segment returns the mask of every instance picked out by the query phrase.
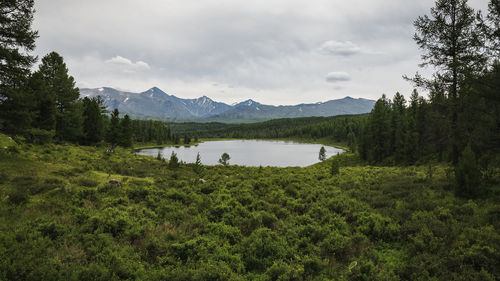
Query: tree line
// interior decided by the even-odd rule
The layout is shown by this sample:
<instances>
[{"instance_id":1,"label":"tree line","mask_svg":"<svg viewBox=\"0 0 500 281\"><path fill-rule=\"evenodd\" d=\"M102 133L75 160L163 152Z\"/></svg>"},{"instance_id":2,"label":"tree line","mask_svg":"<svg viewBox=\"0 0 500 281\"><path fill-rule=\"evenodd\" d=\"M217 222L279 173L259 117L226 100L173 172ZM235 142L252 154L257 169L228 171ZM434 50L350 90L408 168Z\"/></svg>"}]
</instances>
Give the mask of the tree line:
<instances>
[{"instance_id":1,"label":"tree line","mask_svg":"<svg viewBox=\"0 0 500 281\"><path fill-rule=\"evenodd\" d=\"M288 118L276 119L258 123L244 124L201 123L170 123L169 127L178 134L191 135L207 138L249 138L272 139L286 138L309 139L326 139L330 141L346 143L352 151L357 151L357 141L356 136L360 134L360 130L368 115L352 115L350 116L316 117Z\"/></svg>"},{"instance_id":2,"label":"tree line","mask_svg":"<svg viewBox=\"0 0 500 281\"><path fill-rule=\"evenodd\" d=\"M361 157L374 163L411 164L424 161L450 161L455 167L455 173L465 193L470 193L470 187L477 184L481 175L480 170L487 176L488 171L500 166L500 67L499 54L500 38L499 34L500 10L500 1L491 0L489 4L488 14L484 20L481 13L468 6L466 0L439 0L431 10L430 16L419 17L414 23L416 30L414 39L423 53L421 67L432 67L434 72L431 78L425 78L418 73L412 78L405 77L419 88L428 92L428 99L422 98L415 89L408 102L403 95L397 92L392 101L384 95L377 101L361 131L359 150Z\"/></svg>"}]
</instances>

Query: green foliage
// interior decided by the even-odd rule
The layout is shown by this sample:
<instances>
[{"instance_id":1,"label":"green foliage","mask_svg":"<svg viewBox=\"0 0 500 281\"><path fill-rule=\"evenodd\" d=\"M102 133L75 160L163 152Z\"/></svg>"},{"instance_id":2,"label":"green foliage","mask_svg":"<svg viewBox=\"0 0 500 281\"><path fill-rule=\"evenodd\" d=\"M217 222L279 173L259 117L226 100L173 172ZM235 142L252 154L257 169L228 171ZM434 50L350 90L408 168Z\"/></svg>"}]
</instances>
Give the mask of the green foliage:
<instances>
[{"instance_id":1,"label":"green foliage","mask_svg":"<svg viewBox=\"0 0 500 281\"><path fill-rule=\"evenodd\" d=\"M225 166L229 165L229 162L230 158L229 154L228 154L224 152L221 156L221 158L217 161L221 164Z\"/></svg>"},{"instance_id":2,"label":"green foliage","mask_svg":"<svg viewBox=\"0 0 500 281\"><path fill-rule=\"evenodd\" d=\"M14 188L8 195L8 199L11 204L20 205L27 203L29 200L29 194L27 189L23 186L20 187L16 188Z\"/></svg>"},{"instance_id":3,"label":"green foliage","mask_svg":"<svg viewBox=\"0 0 500 281\"><path fill-rule=\"evenodd\" d=\"M35 128L31 128L28 132L27 135L27 139L30 143L37 144L47 144L51 142L52 142L53 138L54 138L55 132L54 130L49 131L47 130Z\"/></svg>"},{"instance_id":4,"label":"green foliage","mask_svg":"<svg viewBox=\"0 0 500 281\"><path fill-rule=\"evenodd\" d=\"M120 135L119 144L124 147L131 147L132 145L133 129L131 123L131 121L128 115L125 115L123 119L120 122Z\"/></svg>"},{"instance_id":5,"label":"green foliage","mask_svg":"<svg viewBox=\"0 0 500 281\"><path fill-rule=\"evenodd\" d=\"M100 142L104 137L104 120L105 118L103 109L104 105L104 101L99 96L96 98L91 98L85 97L83 100L83 126L84 142L87 144L94 144Z\"/></svg>"},{"instance_id":6,"label":"green foliage","mask_svg":"<svg viewBox=\"0 0 500 281\"><path fill-rule=\"evenodd\" d=\"M61 56L55 52L51 52L42 58L41 63L37 72L42 76L48 89L55 97L56 112L55 116L56 118L55 135L57 139L76 142L83 136L82 124L82 104L78 101L79 95L79 91L75 84L74 78L68 74L68 70Z\"/></svg>"},{"instance_id":7,"label":"green foliage","mask_svg":"<svg viewBox=\"0 0 500 281\"><path fill-rule=\"evenodd\" d=\"M481 173L479 169L475 155L470 145L468 145L464 150L460 158L457 166L455 170L456 184L456 190L459 195L468 197L472 197L476 196L480 193L481 181Z\"/></svg>"},{"instance_id":8,"label":"green foliage","mask_svg":"<svg viewBox=\"0 0 500 281\"><path fill-rule=\"evenodd\" d=\"M204 166L203 181L194 170L194 165L182 165L173 170L162 161L132 154L128 150L117 147L115 153L104 156L106 147L92 147L51 144L50 149L36 145L23 145L18 153L0 157L0 228L0 277L9 280L27 279L34 280L58 279L73 280L91 279L248 280L350 280L392 280L449 279L484 280L500 274L500 236L497 230L500 220L497 204L499 194L493 193L488 198L464 200L448 188L447 166L434 163L432 183L426 180L427 166L391 167L368 167L353 154L340 155L319 164L303 168L289 168L226 166ZM342 163L342 173L334 177L325 177L333 160ZM122 182L120 187L108 183L111 178Z\"/></svg>"},{"instance_id":9,"label":"green foliage","mask_svg":"<svg viewBox=\"0 0 500 281\"><path fill-rule=\"evenodd\" d=\"M338 157L339 156L335 157L334 157L331 162L330 173L331 175L335 175L339 174L340 170L340 165Z\"/></svg>"},{"instance_id":10,"label":"green foliage","mask_svg":"<svg viewBox=\"0 0 500 281\"><path fill-rule=\"evenodd\" d=\"M119 113L118 109L115 108L112 113L106 137L107 142L108 142L114 147L118 145L120 141L120 135L121 131L120 124Z\"/></svg>"},{"instance_id":11,"label":"green foliage","mask_svg":"<svg viewBox=\"0 0 500 281\"><path fill-rule=\"evenodd\" d=\"M320 149L318 159L321 161L325 161L326 159L326 150L323 145Z\"/></svg>"},{"instance_id":12,"label":"green foliage","mask_svg":"<svg viewBox=\"0 0 500 281\"><path fill-rule=\"evenodd\" d=\"M168 167L171 169L177 169L180 165L179 160L175 152L172 151L172 153L169 160Z\"/></svg>"},{"instance_id":13,"label":"green foliage","mask_svg":"<svg viewBox=\"0 0 500 281\"><path fill-rule=\"evenodd\" d=\"M30 127L30 123L33 117L32 110L34 105L29 93L24 90L30 67L36 61L35 57L30 55L29 52L34 50L35 46L35 41L38 36L36 31L31 30L34 11L34 0L12 0L0 2L0 21L1 25L0 42L0 123L2 130L12 133L22 133Z\"/></svg>"},{"instance_id":14,"label":"green foliage","mask_svg":"<svg viewBox=\"0 0 500 281\"><path fill-rule=\"evenodd\" d=\"M203 165L201 161L201 158L199 153L197 153L196 159L194 164L193 167L194 172L198 175L201 176L203 175L204 169Z\"/></svg>"},{"instance_id":15,"label":"green foliage","mask_svg":"<svg viewBox=\"0 0 500 281\"><path fill-rule=\"evenodd\" d=\"M317 117L277 119L258 123L246 124L201 123L170 123L169 125L172 131L179 134L192 135L209 138L261 138L266 139L287 138L291 138L311 140L325 139L331 142L347 142L349 133L352 142L356 141L356 136L360 134L361 124L367 115L353 115L349 116Z\"/></svg>"}]
</instances>

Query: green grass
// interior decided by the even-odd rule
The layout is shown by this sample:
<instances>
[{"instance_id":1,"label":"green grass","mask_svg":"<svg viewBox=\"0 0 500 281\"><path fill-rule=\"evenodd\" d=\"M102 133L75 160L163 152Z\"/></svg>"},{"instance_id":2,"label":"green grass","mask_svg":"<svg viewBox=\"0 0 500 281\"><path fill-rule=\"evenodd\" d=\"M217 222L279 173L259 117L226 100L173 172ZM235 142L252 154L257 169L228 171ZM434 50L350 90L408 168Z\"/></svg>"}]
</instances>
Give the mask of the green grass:
<instances>
[{"instance_id":1,"label":"green grass","mask_svg":"<svg viewBox=\"0 0 500 281\"><path fill-rule=\"evenodd\" d=\"M16 146L16 144L14 140L8 136L0 133L0 149L5 149L12 146Z\"/></svg>"},{"instance_id":2,"label":"green grass","mask_svg":"<svg viewBox=\"0 0 500 281\"><path fill-rule=\"evenodd\" d=\"M333 176L329 174L332 159L304 168L247 167L237 166L205 166L202 174L195 174L192 163L171 171L164 160L132 154L131 150L118 148L114 154L107 154L104 148L58 145L37 146L21 145L17 151L0 150L0 280L320 280L443 280L495 280L500 274L500 214L498 185L494 185L479 198L471 200L455 197L448 166L440 164L433 167L432 178L426 166L390 167L368 166L355 155L347 153L336 157L340 163L340 174ZM118 180L122 186L109 185L110 179Z\"/></svg>"}]
</instances>

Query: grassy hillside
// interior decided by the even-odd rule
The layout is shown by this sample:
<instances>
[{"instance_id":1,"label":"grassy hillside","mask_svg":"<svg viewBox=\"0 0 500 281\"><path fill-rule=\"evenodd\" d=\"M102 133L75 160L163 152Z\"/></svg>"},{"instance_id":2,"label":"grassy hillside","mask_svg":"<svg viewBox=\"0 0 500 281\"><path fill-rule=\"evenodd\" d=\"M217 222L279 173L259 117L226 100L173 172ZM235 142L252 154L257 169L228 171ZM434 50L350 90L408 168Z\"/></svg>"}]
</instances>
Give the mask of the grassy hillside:
<instances>
[{"instance_id":1,"label":"grassy hillside","mask_svg":"<svg viewBox=\"0 0 500 281\"><path fill-rule=\"evenodd\" d=\"M451 188L451 172L448 166L375 167L364 165L355 155L340 155L340 175L330 175L331 159L306 168L251 168L235 166L207 166L201 175L196 174L190 164L174 170L168 169L165 161L132 154L127 150L118 149L114 154L107 154L103 148L56 145L40 146L22 145L15 149L0 149L0 280L348 280L498 280L500 273L500 188L492 186L484 197L473 200L457 199ZM121 187L108 183L112 179L121 182Z\"/></svg>"}]
</instances>

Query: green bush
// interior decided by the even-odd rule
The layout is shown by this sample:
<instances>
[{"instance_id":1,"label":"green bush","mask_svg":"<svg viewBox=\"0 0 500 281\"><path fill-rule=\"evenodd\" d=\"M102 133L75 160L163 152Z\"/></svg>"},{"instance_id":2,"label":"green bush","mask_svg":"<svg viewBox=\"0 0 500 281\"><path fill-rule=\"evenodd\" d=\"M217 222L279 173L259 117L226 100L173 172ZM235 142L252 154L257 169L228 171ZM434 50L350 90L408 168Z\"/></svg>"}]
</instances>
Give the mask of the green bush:
<instances>
[{"instance_id":1,"label":"green bush","mask_svg":"<svg viewBox=\"0 0 500 281\"><path fill-rule=\"evenodd\" d=\"M87 187L95 187L99 185L99 181L96 180L88 177L86 176L82 176L78 178L77 182L80 186Z\"/></svg>"},{"instance_id":2,"label":"green bush","mask_svg":"<svg viewBox=\"0 0 500 281\"><path fill-rule=\"evenodd\" d=\"M52 142L53 138L54 138L55 132L54 130L49 131L47 130L46 130L34 128L30 129L28 133L27 140L31 143L39 145L43 145Z\"/></svg>"},{"instance_id":3,"label":"green bush","mask_svg":"<svg viewBox=\"0 0 500 281\"><path fill-rule=\"evenodd\" d=\"M474 152L469 144L462 153L455 171L456 183L456 191L458 195L466 197L473 197L477 196L480 192L480 187L481 173L478 166Z\"/></svg>"},{"instance_id":4,"label":"green bush","mask_svg":"<svg viewBox=\"0 0 500 281\"><path fill-rule=\"evenodd\" d=\"M8 193L8 199L11 204L17 205L21 205L27 203L29 200L29 193L27 189L23 186L20 186L16 187Z\"/></svg>"}]
</instances>

